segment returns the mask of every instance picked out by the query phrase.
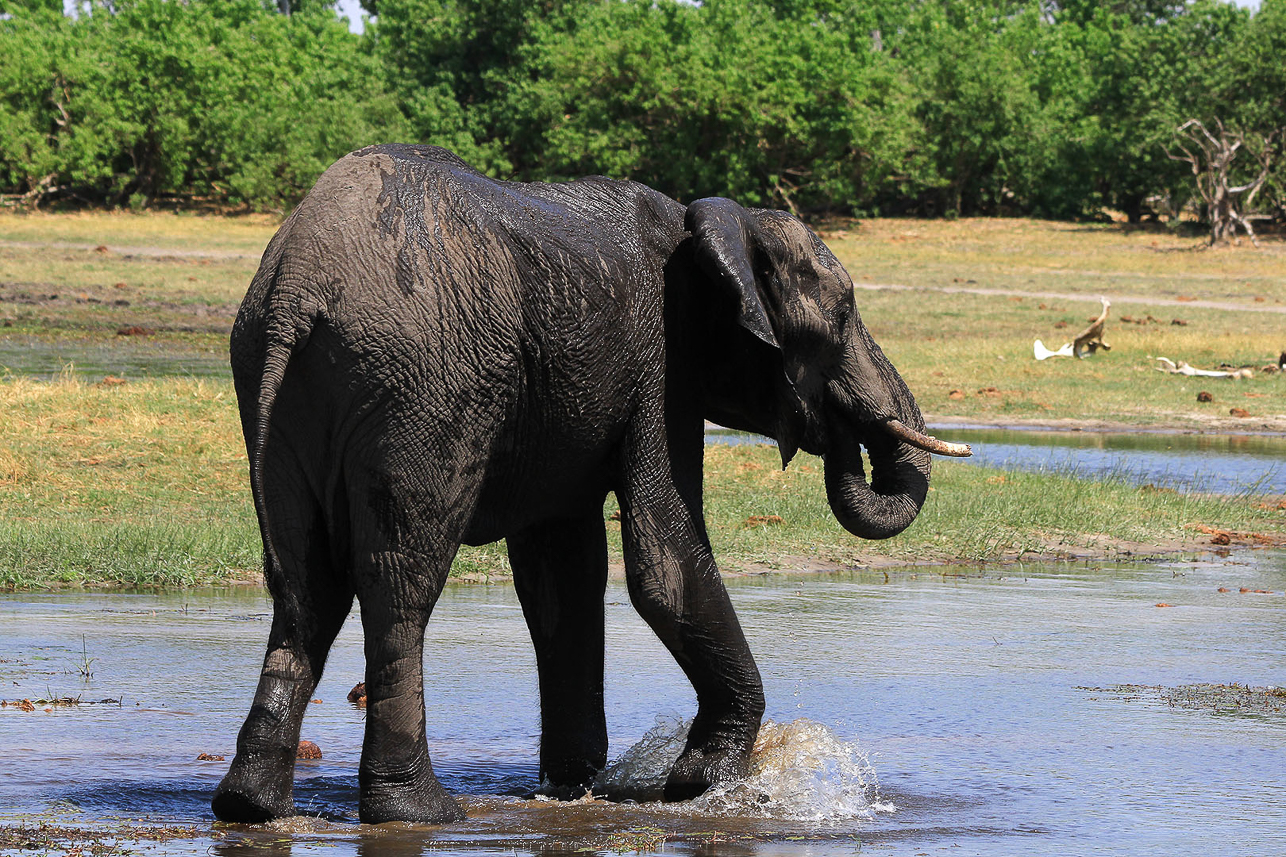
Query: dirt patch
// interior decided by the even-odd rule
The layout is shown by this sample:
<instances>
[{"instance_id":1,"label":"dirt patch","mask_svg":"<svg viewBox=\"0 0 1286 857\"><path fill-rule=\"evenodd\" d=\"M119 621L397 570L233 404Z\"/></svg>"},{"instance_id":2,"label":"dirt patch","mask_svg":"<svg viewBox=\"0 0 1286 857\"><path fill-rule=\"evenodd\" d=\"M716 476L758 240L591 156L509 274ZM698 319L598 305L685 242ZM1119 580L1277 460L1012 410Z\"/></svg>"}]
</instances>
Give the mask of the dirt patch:
<instances>
[{"instance_id":1,"label":"dirt patch","mask_svg":"<svg viewBox=\"0 0 1286 857\"><path fill-rule=\"evenodd\" d=\"M967 285L955 286L915 286L896 284L857 282L855 288L870 291L921 291L970 294L988 296L1018 296L1053 300L1084 301L1088 299L1086 293L1076 293L976 287ZM1244 303L1239 302L1207 300L1181 296L1174 298L1168 298L1151 295L1118 295L1112 297L1113 302L1124 304L1165 305L1223 310L1286 314L1286 306L1273 305L1249 300ZM1088 276L1151 276L1086 271L1042 269L1034 272L1041 275Z\"/></svg>"},{"instance_id":2,"label":"dirt patch","mask_svg":"<svg viewBox=\"0 0 1286 857\"><path fill-rule=\"evenodd\" d=\"M0 851L29 850L47 853L60 852L69 855L113 855L130 853L129 844L144 842L164 842L199 839L222 839L223 833L212 829L192 826L146 826L126 823L98 828L70 827L41 821L0 826Z\"/></svg>"},{"instance_id":3,"label":"dirt patch","mask_svg":"<svg viewBox=\"0 0 1286 857\"><path fill-rule=\"evenodd\" d=\"M1162 703L1172 708L1201 711L1217 715L1247 715L1286 720L1286 687L1257 687L1235 684L1199 683L1175 687L1139 685L1115 685L1107 687L1081 687L1077 689L1096 694L1091 700L1105 696L1125 702L1144 700Z\"/></svg>"},{"instance_id":4,"label":"dirt patch","mask_svg":"<svg viewBox=\"0 0 1286 857\"><path fill-rule=\"evenodd\" d=\"M66 242L37 242L0 240L0 248L37 250L42 249L73 250L93 252L101 255L110 254L120 256L127 259L133 256L156 258L186 258L258 261L262 254L220 250L197 250L168 248L152 246L96 245L86 243Z\"/></svg>"}]
</instances>

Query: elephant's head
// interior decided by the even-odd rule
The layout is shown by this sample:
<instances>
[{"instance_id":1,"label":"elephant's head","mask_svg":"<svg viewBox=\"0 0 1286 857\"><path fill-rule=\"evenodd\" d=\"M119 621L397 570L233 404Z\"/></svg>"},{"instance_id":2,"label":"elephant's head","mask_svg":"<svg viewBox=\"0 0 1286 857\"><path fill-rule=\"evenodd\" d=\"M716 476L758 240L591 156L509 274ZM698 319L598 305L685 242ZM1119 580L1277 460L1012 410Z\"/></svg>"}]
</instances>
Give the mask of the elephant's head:
<instances>
[{"instance_id":1,"label":"elephant's head","mask_svg":"<svg viewBox=\"0 0 1286 857\"><path fill-rule=\"evenodd\" d=\"M784 467L798 448L824 457L828 501L837 519L851 534L870 539L893 537L912 523L927 495L931 453L968 455L968 447L925 436L923 418L907 386L867 331L856 309L851 278L828 248L800 220L781 212L747 209L727 199L709 198L693 202L687 209L685 227L691 234L691 260L702 273L706 326L691 333L707 344L705 358L715 364L702 391L705 416L724 425L759 432L778 440ZM873 472L868 482L860 453L865 446Z\"/></svg>"}]
</instances>

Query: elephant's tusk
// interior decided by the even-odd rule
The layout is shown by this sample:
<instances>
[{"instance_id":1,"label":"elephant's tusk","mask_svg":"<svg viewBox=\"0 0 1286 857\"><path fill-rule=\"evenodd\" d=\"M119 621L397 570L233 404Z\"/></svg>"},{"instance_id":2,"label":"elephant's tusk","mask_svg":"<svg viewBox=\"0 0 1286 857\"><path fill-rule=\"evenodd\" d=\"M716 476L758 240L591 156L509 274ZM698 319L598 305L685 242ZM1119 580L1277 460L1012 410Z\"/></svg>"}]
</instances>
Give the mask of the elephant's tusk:
<instances>
[{"instance_id":1,"label":"elephant's tusk","mask_svg":"<svg viewBox=\"0 0 1286 857\"><path fill-rule=\"evenodd\" d=\"M949 442L925 435L908 427L895 418L882 423L882 428L892 436L903 442L928 452L946 456L963 457L968 457L972 455L971 447L967 444Z\"/></svg>"}]
</instances>

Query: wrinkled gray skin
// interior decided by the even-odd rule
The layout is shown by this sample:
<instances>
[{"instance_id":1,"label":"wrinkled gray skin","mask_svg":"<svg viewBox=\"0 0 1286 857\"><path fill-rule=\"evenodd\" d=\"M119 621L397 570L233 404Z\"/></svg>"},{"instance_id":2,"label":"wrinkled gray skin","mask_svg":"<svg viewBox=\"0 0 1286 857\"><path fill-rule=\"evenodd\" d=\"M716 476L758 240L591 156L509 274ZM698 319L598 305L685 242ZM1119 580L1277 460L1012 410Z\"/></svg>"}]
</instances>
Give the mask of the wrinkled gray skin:
<instances>
[{"instance_id":1,"label":"wrinkled gray skin","mask_svg":"<svg viewBox=\"0 0 1286 857\"><path fill-rule=\"evenodd\" d=\"M603 702L603 599L607 567L603 505L609 490L619 499L628 588L633 604L681 665L698 696L698 714L665 788L667 799L684 799L745 772L764 708L760 677L712 557L702 514L703 419L774 437L786 463L798 448L824 456L827 492L837 519L859 537L886 538L910 525L927 493L929 454L887 438L877 427L890 417L923 431L915 400L858 318L849 276L818 238L795 218L711 197L686 207L644 186L595 177L564 184L522 184L489 180L443 149L382 145L350 154L329 169L273 238L238 314L231 341L232 361L275 612L262 673L231 767L212 800L219 819L253 822L293 814L292 777L300 724L334 638L357 596L365 635L367 722L359 772L362 821L453 821L462 811L433 775L425 737L421 649L426 625L459 545L507 540L515 584L538 656L542 722L540 765L543 792L580 794L606 762L607 740ZM866 445L874 469L868 485L859 446Z\"/></svg>"}]
</instances>

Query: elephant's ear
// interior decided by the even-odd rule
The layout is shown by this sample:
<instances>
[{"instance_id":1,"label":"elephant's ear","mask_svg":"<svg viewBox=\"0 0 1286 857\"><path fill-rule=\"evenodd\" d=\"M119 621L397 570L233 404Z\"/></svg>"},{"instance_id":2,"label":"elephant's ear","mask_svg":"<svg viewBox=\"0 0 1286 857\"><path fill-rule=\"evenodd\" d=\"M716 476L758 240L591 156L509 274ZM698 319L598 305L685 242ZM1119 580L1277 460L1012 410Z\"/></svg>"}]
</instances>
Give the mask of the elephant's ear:
<instances>
[{"instance_id":1,"label":"elephant's ear","mask_svg":"<svg viewBox=\"0 0 1286 857\"><path fill-rule=\"evenodd\" d=\"M771 417L784 469L798 449L798 439L802 429L801 404L793 381L786 372L784 354L770 318L765 296L771 301L773 297L767 286L762 291L756 284L756 255L759 251L759 230L754 215L730 199L713 197L698 200L689 205L685 217L685 229L691 233L694 258L702 272L736 299L739 325L771 348L769 360L778 386L776 413Z\"/></svg>"},{"instance_id":2,"label":"elephant's ear","mask_svg":"<svg viewBox=\"0 0 1286 857\"><path fill-rule=\"evenodd\" d=\"M754 260L757 226L751 213L735 202L725 198L712 197L698 200L689 205L685 217L685 229L692 234L695 258L702 271L709 277L735 295L739 306L739 324L762 341L780 350L780 346L755 282Z\"/></svg>"}]
</instances>

